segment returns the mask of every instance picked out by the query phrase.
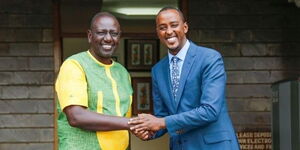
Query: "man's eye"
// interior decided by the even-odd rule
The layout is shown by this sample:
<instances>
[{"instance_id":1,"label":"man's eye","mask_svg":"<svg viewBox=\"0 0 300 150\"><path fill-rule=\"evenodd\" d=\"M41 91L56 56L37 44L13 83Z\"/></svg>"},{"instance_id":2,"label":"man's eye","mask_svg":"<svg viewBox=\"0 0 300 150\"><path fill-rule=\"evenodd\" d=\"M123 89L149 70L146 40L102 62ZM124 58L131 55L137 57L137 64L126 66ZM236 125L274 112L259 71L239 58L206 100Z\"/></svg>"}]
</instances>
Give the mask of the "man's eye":
<instances>
[{"instance_id":1,"label":"man's eye","mask_svg":"<svg viewBox=\"0 0 300 150\"><path fill-rule=\"evenodd\" d=\"M177 24L172 24L171 27L173 28L175 28L179 25Z\"/></svg>"},{"instance_id":2,"label":"man's eye","mask_svg":"<svg viewBox=\"0 0 300 150\"><path fill-rule=\"evenodd\" d=\"M101 35L106 35L106 32L97 32L97 34L103 36Z\"/></svg>"},{"instance_id":3,"label":"man's eye","mask_svg":"<svg viewBox=\"0 0 300 150\"><path fill-rule=\"evenodd\" d=\"M166 30L168 28L164 27L159 27L159 30Z\"/></svg>"},{"instance_id":4,"label":"man's eye","mask_svg":"<svg viewBox=\"0 0 300 150\"><path fill-rule=\"evenodd\" d=\"M111 32L110 35L114 37L118 36L120 34L117 32Z\"/></svg>"}]
</instances>

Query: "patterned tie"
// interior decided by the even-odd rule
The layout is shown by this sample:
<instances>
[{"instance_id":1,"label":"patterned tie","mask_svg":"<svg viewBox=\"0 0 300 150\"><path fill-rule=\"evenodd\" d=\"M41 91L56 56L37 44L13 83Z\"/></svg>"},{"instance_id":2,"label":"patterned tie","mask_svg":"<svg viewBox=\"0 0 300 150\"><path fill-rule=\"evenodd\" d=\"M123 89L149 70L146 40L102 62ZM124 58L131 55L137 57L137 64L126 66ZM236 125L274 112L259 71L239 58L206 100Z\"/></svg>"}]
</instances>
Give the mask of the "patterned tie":
<instances>
[{"instance_id":1,"label":"patterned tie","mask_svg":"<svg viewBox=\"0 0 300 150\"><path fill-rule=\"evenodd\" d=\"M172 79L172 91L174 98L175 99L176 99L176 95L178 90L179 84L179 69L178 62L179 58L175 56L174 57L173 56L171 60L172 64L172 71L171 69L172 76L171 81Z\"/></svg>"}]
</instances>

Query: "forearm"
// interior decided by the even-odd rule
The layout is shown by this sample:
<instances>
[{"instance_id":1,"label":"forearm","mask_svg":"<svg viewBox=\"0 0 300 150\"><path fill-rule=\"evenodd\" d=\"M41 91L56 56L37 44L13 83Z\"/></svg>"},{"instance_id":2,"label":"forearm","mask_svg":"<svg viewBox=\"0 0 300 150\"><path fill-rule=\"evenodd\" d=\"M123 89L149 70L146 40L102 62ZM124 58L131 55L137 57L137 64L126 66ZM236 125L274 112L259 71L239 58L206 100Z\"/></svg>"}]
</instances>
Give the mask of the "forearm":
<instances>
[{"instance_id":1,"label":"forearm","mask_svg":"<svg viewBox=\"0 0 300 150\"><path fill-rule=\"evenodd\" d=\"M76 127L87 130L96 131L103 131L122 130L128 130L129 128L128 122L129 120L128 118L115 116L105 115L90 111L80 106L69 106L63 111L67 114L68 121L71 126Z\"/></svg>"},{"instance_id":2,"label":"forearm","mask_svg":"<svg viewBox=\"0 0 300 150\"><path fill-rule=\"evenodd\" d=\"M88 130L97 131L104 131L121 130L128 130L129 128L127 121L130 119L121 117L104 115L95 113L94 112L90 112L90 118L88 118L84 116L78 117L78 120L77 127Z\"/></svg>"},{"instance_id":3,"label":"forearm","mask_svg":"<svg viewBox=\"0 0 300 150\"><path fill-rule=\"evenodd\" d=\"M178 131L188 132L190 130L201 127L201 126L205 126L214 122L217 120L219 115L212 107L208 106L201 106L199 107L189 111L173 115L168 116L165 118L166 122L166 126L168 130L169 134L173 135L174 134Z\"/></svg>"}]
</instances>

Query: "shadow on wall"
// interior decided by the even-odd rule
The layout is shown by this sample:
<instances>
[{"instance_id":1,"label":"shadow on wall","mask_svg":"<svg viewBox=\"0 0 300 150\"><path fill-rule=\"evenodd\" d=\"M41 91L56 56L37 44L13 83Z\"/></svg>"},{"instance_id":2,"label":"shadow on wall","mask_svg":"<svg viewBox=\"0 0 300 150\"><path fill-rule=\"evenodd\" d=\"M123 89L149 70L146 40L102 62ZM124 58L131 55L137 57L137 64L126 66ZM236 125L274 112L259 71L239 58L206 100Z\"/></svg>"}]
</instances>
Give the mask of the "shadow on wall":
<instances>
[{"instance_id":1,"label":"shadow on wall","mask_svg":"<svg viewBox=\"0 0 300 150\"><path fill-rule=\"evenodd\" d=\"M281 58L282 68L282 79L295 79L300 77L300 69L299 71L300 65L300 17L299 19L300 12L300 8L296 7L296 5L292 4L290 4L288 8L284 7L286 13L283 14L282 27L282 43L279 49L280 54Z\"/></svg>"}]
</instances>

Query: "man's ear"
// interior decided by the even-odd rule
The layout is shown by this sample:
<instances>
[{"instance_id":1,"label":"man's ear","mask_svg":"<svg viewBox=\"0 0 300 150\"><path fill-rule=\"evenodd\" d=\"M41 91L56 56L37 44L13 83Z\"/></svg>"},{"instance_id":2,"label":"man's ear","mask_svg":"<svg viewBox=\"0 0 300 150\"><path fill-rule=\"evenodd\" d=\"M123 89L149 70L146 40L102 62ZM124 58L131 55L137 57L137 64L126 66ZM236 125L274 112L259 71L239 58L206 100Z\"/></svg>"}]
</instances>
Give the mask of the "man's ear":
<instances>
[{"instance_id":1,"label":"man's ear","mask_svg":"<svg viewBox=\"0 0 300 150\"><path fill-rule=\"evenodd\" d=\"M184 24L184 33L187 33L188 31L188 26L187 22L184 22L183 26Z\"/></svg>"},{"instance_id":2,"label":"man's ear","mask_svg":"<svg viewBox=\"0 0 300 150\"><path fill-rule=\"evenodd\" d=\"M88 30L87 31L88 43L91 43L92 37L92 33L90 29Z\"/></svg>"}]
</instances>

